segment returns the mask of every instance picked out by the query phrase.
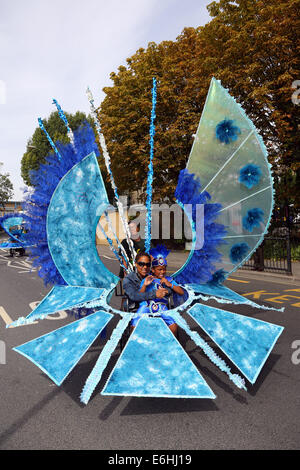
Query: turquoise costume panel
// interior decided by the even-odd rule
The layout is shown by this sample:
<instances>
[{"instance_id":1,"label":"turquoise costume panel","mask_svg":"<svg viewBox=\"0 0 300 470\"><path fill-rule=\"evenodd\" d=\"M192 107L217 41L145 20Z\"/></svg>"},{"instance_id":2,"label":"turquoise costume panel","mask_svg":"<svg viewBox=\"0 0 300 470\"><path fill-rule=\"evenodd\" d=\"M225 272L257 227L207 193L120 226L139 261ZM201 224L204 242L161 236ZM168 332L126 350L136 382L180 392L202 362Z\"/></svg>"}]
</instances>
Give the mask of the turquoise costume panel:
<instances>
[{"instance_id":1,"label":"turquoise costume panel","mask_svg":"<svg viewBox=\"0 0 300 470\"><path fill-rule=\"evenodd\" d=\"M109 271L104 265L98 255L95 242L96 232L96 226L102 214L109 204L105 188L96 157L94 153L86 157L69 171L60 182L53 195L48 209L47 220L47 229L49 249L56 266L66 283L73 286L96 287L110 287L116 285L119 278Z\"/></svg>"},{"instance_id":2,"label":"turquoise costume panel","mask_svg":"<svg viewBox=\"0 0 300 470\"><path fill-rule=\"evenodd\" d=\"M11 324L11 326L18 326L31 323L39 319L43 319L49 315L54 314L62 310L67 310L83 306L90 302L100 300L103 294L107 295L107 292L102 289L80 287L68 286L54 286L51 290L31 313L28 314L26 318L22 317Z\"/></svg>"},{"instance_id":3,"label":"turquoise costume panel","mask_svg":"<svg viewBox=\"0 0 300 470\"><path fill-rule=\"evenodd\" d=\"M18 226L20 227L24 222L23 216L19 216L15 213L11 214L7 214L0 218L0 225L9 236L9 240L3 241L5 242L0 243L0 249L9 249L26 248L30 246L30 245L26 239L26 235L24 232L23 227L13 229L13 227Z\"/></svg>"},{"instance_id":4,"label":"turquoise costume panel","mask_svg":"<svg viewBox=\"0 0 300 470\"><path fill-rule=\"evenodd\" d=\"M23 217L10 217L6 219L1 223L1 224L6 233L12 237L13 237L11 230L11 227L21 225L23 221Z\"/></svg>"},{"instance_id":5,"label":"turquoise costume panel","mask_svg":"<svg viewBox=\"0 0 300 470\"><path fill-rule=\"evenodd\" d=\"M180 398L216 398L214 394L180 344L166 325L160 318L149 318L145 317L140 319L113 371L110 376L101 395L115 395L165 397Z\"/></svg>"},{"instance_id":6,"label":"turquoise costume panel","mask_svg":"<svg viewBox=\"0 0 300 470\"><path fill-rule=\"evenodd\" d=\"M84 318L83 318L15 348L14 349L26 357L37 365L41 369L59 386L75 366L107 324L113 315L103 311L99 311Z\"/></svg>"},{"instance_id":7,"label":"turquoise costume panel","mask_svg":"<svg viewBox=\"0 0 300 470\"><path fill-rule=\"evenodd\" d=\"M214 341L247 378L251 383L255 382L260 371L283 330L283 327L260 320L200 304L196 304L187 312Z\"/></svg>"}]
</instances>

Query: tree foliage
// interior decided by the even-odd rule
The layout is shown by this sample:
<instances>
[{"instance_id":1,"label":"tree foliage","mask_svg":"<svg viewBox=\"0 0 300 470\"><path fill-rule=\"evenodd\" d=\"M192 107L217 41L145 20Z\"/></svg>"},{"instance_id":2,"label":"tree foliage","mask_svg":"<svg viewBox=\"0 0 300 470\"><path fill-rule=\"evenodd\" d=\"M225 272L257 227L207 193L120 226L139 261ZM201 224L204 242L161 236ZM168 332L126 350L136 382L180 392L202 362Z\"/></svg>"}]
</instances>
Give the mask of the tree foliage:
<instances>
[{"instance_id":1,"label":"tree foliage","mask_svg":"<svg viewBox=\"0 0 300 470\"><path fill-rule=\"evenodd\" d=\"M185 167L192 144L192 137L196 130L212 76L221 79L222 83L242 105L261 133L268 148L278 190L278 197L300 206L299 184L300 176L299 108L291 100L293 82L299 78L299 49L298 32L300 28L300 0L219 0L211 3L208 8L212 19L206 26L197 28L185 28L176 41L164 41L160 44L150 43L146 49L140 49L127 60L127 66L120 66L117 73L110 74L114 86L104 88L106 96L99 110L99 116L112 160L112 166L119 191L145 189L149 156L149 134L152 76L156 77L158 82L157 97L154 173L154 199L161 200L166 197L172 200L180 169Z\"/></svg>"},{"instance_id":2,"label":"tree foliage","mask_svg":"<svg viewBox=\"0 0 300 470\"><path fill-rule=\"evenodd\" d=\"M206 88L198 84L196 88L190 87L189 79L191 72L193 51L195 44L196 30L189 28L183 32L182 36L176 42L166 41L159 44L149 43L147 50L139 49L134 56L127 60L127 67L121 66L118 73L110 74L115 86L104 88L106 96L101 106L99 117L112 160L112 167L118 187L121 192L126 189L135 190L146 188L147 168L149 160L149 132L151 108L151 99L152 77L157 77L157 94L154 175L154 201L172 197L179 172L185 165L192 142L192 135L195 131L205 97Z\"/></svg>"},{"instance_id":3,"label":"tree foliage","mask_svg":"<svg viewBox=\"0 0 300 470\"><path fill-rule=\"evenodd\" d=\"M21 175L25 183L30 186L31 184L30 175L30 171L38 169L41 163L45 163L45 157L49 154L54 152L43 131L38 126L32 136L28 141L26 149L21 161ZM45 128L54 142L58 140L64 144L69 143L69 139L67 136L67 130L57 111L56 112L52 112L48 119L43 119ZM92 124L92 120L83 113L78 111L74 114L65 113L72 130L76 130L82 123L87 120Z\"/></svg>"},{"instance_id":4,"label":"tree foliage","mask_svg":"<svg viewBox=\"0 0 300 470\"><path fill-rule=\"evenodd\" d=\"M12 198L13 194L13 185L10 180L9 175L8 173L4 174L0 174L0 207L4 208L5 204Z\"/></svg>"},{"instance_id":5,"label":"tree foliage","mask_svg":"<svg viewBox=\"0 0 300 470\"><path fill-rule=\"evenodd\" d=\"M214 44L214 54L220 65L218 76L239 100L260 131L268 148L269 159L273 166L275 177L277 200L283 203L293 203L300 208L300 164L299 107L292 102L292 84L299 78L300 64L299 36L300 24L300 0L241 0L234 2L223 0L209 5L210 13L214 18L205 29L205 37ZM217 46L225 35L225 46L222 50Z\"/></svg>"}]
</instances>

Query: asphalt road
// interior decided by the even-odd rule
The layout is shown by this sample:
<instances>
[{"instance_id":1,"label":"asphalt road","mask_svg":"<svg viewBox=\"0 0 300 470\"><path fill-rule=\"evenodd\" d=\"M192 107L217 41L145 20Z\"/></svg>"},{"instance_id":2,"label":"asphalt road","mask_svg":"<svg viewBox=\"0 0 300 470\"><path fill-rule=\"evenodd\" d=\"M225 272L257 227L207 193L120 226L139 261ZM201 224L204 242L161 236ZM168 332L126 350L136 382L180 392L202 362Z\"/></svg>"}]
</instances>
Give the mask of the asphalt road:
<instances>
[{"instance_id":1,"label":"asphalt road","mask_svg":"<svg viewBox=\"0 0 300 470\"><path fill-rule=\"evenodd\" d=\"M299 317L300 313L300 284L293 284L289 279L278 282L266 276L260 280L248 280L234 275L227 283L229 287L257 302L278 307L285 306L285 312L267 311L250 308L246 306L227 305L222 308L281 325L285 327L254 386L247 384L248 392L237 389L224 374L209 361L182 331L179 340L207 382L217 396L216 400L193 399L168 399L100 396L100 391L119 355L120 350L116 350L101 381L87 406L80 404L79 396L86 379L93 367L104 343L98 338L60 388L56 386L44 373L25 358L13 351L12 347L17 346L70 322L70 318L63 313L30 326L6 329L4 323L29 313L34 302L40 301L51 288L44 287L41 280L26 258L10 258L4 251L0 251L0 338L5 347L6 357L0 361L0 449L104 449L108 450L143 449L157 450L212 449L298 449L300 441L299 408L300 365L292 363L292 356L300 358L292 347L293 342L300 339ZM117 265L106 255L105 261L116 273ZM108 329L108 336L117 321L113 320ZM113 305L119 307L119 298L113 298ZM233 365L232 371L238 372Z\"/></svg>"}]
</instances>

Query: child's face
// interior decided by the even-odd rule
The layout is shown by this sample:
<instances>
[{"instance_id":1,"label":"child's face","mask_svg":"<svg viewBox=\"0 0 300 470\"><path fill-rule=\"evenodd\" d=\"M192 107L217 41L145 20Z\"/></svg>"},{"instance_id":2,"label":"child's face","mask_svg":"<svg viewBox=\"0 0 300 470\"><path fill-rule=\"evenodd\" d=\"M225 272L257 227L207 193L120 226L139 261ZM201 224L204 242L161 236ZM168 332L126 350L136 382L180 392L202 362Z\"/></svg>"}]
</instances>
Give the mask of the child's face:
<instances>
[{"instance_id":1,"label":"child's face","mask_svg":"<svg viewBox=\"0 0 300 470\"><path fill-rule=\"evenodd\" d=\"M166 266L164 265L162 266L157 266L152 268L152 271L155 277L159 279L163 279L161 278L165 277L166 271Z\"/></svg>"}]
</instances>

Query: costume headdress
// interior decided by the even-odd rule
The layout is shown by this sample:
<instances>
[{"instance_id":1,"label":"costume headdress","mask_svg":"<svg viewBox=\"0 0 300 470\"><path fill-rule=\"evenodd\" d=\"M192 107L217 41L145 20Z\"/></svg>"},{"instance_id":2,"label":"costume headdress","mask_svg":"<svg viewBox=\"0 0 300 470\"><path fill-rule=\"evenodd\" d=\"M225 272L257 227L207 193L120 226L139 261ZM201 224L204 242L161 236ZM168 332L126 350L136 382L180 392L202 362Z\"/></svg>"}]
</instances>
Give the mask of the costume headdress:
<instances>
[{"instance_id":1,"label":"costume headdress","mask_svg":"<svg viewBox=\"0 0 300 470\"><path fill-rule=\"evenodd\" d=\"M166 259L168 255L171 252L163 245L157 245L157 247L153 248L150 249L149 253L153 258L152 263L152 267L167 265L167 261Z\"/></svg>"}]
</instances>

